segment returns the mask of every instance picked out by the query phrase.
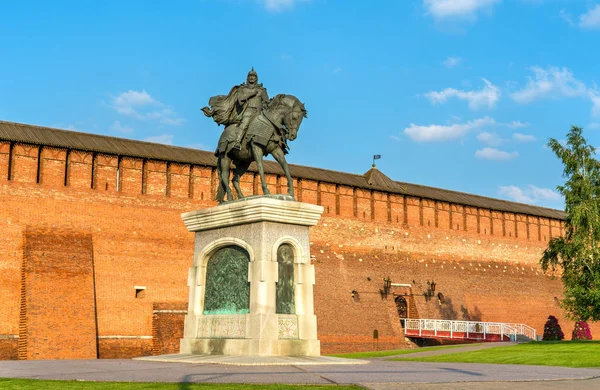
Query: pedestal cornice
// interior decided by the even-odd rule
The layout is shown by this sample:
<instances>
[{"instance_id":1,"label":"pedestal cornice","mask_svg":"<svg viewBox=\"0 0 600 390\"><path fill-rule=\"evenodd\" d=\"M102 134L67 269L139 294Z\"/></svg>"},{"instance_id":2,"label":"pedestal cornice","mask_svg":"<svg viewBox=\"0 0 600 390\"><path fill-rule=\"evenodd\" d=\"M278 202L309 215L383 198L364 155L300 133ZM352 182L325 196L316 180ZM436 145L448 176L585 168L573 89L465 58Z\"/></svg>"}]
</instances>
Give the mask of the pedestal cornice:
<instances>
[{"instance_id":1,"label":"pedestal cornice","mask_svg":"<svg viewBox=\"0 0 600 390\"><path fill-rule=\"evenodd\" d=\"M215 207L183 213L182 218L188 230L192 232L196 232L263 221L285 223L304 226L313 226L317 224L325 208L316 205L294 201L278 199L278 197L258 196L241 199L237 201L225 203Z\"/></svg>"}]
</instances>

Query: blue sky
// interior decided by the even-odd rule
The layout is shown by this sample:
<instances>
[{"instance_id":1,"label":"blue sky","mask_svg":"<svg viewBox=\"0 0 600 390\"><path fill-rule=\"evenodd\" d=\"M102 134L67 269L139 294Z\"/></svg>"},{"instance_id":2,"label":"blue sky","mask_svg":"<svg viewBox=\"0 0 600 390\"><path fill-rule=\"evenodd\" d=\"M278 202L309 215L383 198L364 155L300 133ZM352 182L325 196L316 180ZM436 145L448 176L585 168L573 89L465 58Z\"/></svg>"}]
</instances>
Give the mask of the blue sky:
<instances>
[{"instance_id":1,"label":"blue sky","mask_svg":"<svg viewBox=\"0 0 600 390\"><path fill-rule=\"evenodd\" d=\"M308 114L287 158L291 163L361 174L370 168L373 154L383 155L376 166L391 179L557 208L564 205L554 188L563 182L561 164L545 145L549 137L564 139L571 125L584 126L584 133L592 145L600 146L600 0L441 0L357 1L311 0L78 1L36 1L0 2L0 119L210 150L216 145L221 129L200 112L210 96L227 93L232 85L242 83L253 65L271 96L280 93L294 94L306 104Z\"/></svg>"}]
</instances>

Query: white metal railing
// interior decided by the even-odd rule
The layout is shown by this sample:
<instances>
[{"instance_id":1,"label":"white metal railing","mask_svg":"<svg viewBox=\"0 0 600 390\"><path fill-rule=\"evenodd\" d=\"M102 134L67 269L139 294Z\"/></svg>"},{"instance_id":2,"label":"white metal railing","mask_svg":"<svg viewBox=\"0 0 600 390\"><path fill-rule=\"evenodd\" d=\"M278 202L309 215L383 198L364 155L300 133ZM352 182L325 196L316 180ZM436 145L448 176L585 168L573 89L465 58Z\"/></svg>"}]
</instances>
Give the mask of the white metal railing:
<instances>
[{"instance_id":1,"label":"white metal railing","mask_svg":"<svg viewBox=\"0 0 600 390\"><path fill-rule=\"evenodd\" d=\"M535 329L527 325L523 324L514 324L517 328L517 335L523 335L529 338L530 339L535 341L537 336L536 331Z\"/></svg>"},{"instance_id":2,"label":"white metal railing","mask_svg":"<svg viewBox=\"0 0 600 390\"><path fill-rule=\"evenodd\" d=\"M495 335L506 336L512 341L517 341L517 336L522 335L532 340L536 340L536 330L529 326L522 324L503 323L495 322L463 321L448 320L426 319L402 319L404 326L404 333L408 335L409 331L417 331L419 336L431 336L433 331L433 337L479 339L486 339L486 335ZM460 333L460 336L453 334ZM414 336L413 332L409 334Z\"/></svg>"}]
</instances>

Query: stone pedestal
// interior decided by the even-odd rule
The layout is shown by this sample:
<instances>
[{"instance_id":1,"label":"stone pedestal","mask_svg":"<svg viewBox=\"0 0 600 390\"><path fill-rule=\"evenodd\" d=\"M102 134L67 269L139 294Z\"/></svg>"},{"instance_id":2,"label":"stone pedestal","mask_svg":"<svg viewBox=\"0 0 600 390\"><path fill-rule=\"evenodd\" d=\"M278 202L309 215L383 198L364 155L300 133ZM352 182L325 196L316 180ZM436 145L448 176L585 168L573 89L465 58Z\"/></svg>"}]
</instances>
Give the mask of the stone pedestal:
<instances>
[{"instance_id":1,"label":"stone pedestal","mask_svg":"<svg viewBox=\"0 0 600 390\"><path fill-rule=\"evenodd\" d=\"M238 356L320 356L320 344L317 338L317 322L313 307L313 286L315 282L314 266L310 262L309 227L318 223L324 207L288 200L283 196L262 196L248 198L207 209L182 214L182 218L189 231L195 232L194 262L188 275L189 302L180 354L218 354ZM205 295L207 291L207 268L213 255L223 248L236 248L248 255L249 306L245 313L212 313L205 308ZM293 313L278 314L276 308L277 292L278 274L278 250L283 244L293 252Z\"/></svg>"}]
</instances>

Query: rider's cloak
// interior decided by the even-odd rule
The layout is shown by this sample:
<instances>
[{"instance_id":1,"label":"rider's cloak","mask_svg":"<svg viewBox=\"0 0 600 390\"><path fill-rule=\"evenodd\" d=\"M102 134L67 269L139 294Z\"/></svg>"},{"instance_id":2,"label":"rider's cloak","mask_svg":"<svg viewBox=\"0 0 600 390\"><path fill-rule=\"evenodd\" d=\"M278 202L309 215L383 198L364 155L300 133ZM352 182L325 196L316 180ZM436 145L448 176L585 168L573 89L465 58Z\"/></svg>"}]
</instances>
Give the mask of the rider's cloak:
<instances>
[{"instance_id":1,"label":"rider's cloak","mask_svg":"<svg viewBox=\"0 0 600 390\"><path fill-rule=\"evenodd\" d=\"M220 125L222 124L226 126L235 123L239 123L241 119L241 112L238 112L237 98L239 86L234 86L230 91L228 95L219 95L211 97L209 100L210 111L203 110L207 116L212 117L215 122Z\"/></svg>"}]
</instances>

